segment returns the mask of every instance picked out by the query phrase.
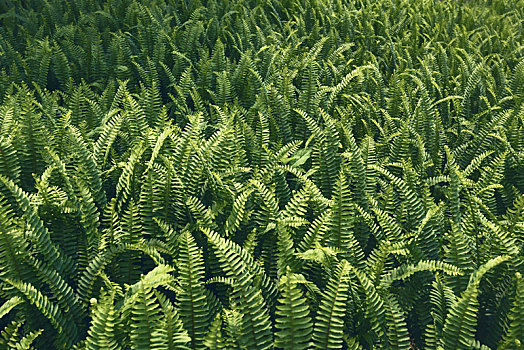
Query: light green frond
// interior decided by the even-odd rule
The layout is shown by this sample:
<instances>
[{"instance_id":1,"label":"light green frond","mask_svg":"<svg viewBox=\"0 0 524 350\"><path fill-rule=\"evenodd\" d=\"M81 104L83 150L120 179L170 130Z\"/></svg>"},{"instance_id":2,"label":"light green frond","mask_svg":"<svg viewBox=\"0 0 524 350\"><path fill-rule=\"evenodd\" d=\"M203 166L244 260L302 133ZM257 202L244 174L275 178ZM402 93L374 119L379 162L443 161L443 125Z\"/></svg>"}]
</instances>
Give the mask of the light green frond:
<instances>
[{"instance_id":1,"label":"light green frond","mask_svg":"<svg viewBox=\"0 0 524 350\"><path fill-rule=\"evenodd\" d=\"M275 325L278 330L275 335L275 346L279 348L288 349L306 349L310 348L310 344L313 325L308 304L294 276L289 271L280 279L279 288L281 296L275 312L278 317Z\"/></svg>"},{"instance_id":2,"label":"light green frond","mask_svg":"<svg viewBox=\"0 0 524 350\"><path fill-rule=\"evenodd\" d=\"M351 267L347 261L342 260L337 266L333 275L327 285L322 299L319 306L319 310L315 319L315 324L313 334L314 345L316 349L342 349L344 317L346 310L345 304L348 297L349 278L349 274Z\"/></svg>"},{"instance_id":3,"label":"light green frond","mask_svg":"<svg viewBox=\"0 0 524 350\"><path fill-rule=\"evenodd\" d=\"M255 276L246 265L249 261L244 258L242 252L232 242L228 241L212 231L204 230L204 232L213 246L227 275L235 280L234 293L239 300L241 306L240 310L243 314L242 319L242 342L244 346L254 349L269 349L272 345L272 341L271 326L267 308L260 289L256 288L253 280Z\"/></svg>"},{"instance_id":4,"label":"light green frond","mask_svg":"<svg viewBox=\"0 0 524 350\"><path fill-rule=\"evenodd\" d=\"M478 304L479 285L482 277L491 269L509 259L509 257L499 256L490 260L485 264L480 266L478 270L474 271L470 278L470 281L466 289L461 295L453 304L450 309L449 314L446 319L443 330L443 344L445 349L454 349L469 346L471 341L475 341L476 314L478 311L479 302Z\"/></svg>"}]
</instances>

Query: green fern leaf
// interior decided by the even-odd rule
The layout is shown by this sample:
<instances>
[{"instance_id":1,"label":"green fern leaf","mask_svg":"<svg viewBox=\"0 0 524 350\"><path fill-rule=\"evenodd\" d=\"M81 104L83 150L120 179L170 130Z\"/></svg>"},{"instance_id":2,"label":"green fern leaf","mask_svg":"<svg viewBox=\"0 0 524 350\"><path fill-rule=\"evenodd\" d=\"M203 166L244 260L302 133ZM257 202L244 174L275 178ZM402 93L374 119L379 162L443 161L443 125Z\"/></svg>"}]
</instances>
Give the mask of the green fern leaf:
<instances>
[{"instance_id":1,"label":"green fern leaf","mask_svg":"<svg viewBox=\"0 0 524 350\"><path fill-rule=\"evenodd\" d=\"M509 259L509 257L499 256L488 261L472 274L467 288L458 299L454 302L446 319L443 330L443 344L446 349L456 349L469 347L471 341L475 341L476 314L478 311L478 301L479 285L482 277L491 269Z\"/></svg>"},{"instance_id":2,"label":"green fern leaf","mask_svg":"<svg viewBox=\"0 0 524 350\"><path fill-rule=\"evenodd\" d=\"M316 349L342 349L344 317L346 310L345 303L348 297L349 278L350 266L347 261L342 260L337 266L333 275L325 289L324 295L320 303L318 313L315 320L315 325L313 335L314 344Z\"/></svg>"},{"instance_id":3,"label":"green fern leaf","mask_svg":"<svg viewBox=\"0 0 524 350\"><path fill-rule=\"evenodd\" d=\"M309 308L307 301L304 297L302 292L297 285L297 281L289 271L280 279L279 288L281 292L281 298L279 298L279 303L275 312L278 317L275 325L278 330L276 333L275 346L284 349L308 349L312 345L310 344L313 325L310 315Z\"/></svg>"}]
</instances>

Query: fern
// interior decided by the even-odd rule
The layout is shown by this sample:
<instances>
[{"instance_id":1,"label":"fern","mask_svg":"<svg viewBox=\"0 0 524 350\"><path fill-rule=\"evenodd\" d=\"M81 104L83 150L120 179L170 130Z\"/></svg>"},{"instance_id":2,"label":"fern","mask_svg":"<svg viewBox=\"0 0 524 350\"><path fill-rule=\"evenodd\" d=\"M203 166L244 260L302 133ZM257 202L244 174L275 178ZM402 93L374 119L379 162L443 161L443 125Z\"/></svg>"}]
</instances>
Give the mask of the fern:
<instances>
[{"instance_id":1,"label":"fern","mask_svg":"<svg viewBox=\"0 0 524 350\"><path fill-rule=\"evenodd\" d=\"M117 314L113 304L115 295L114 292L105 293L101 294L99 299L92 299L93 307L93 314L91 323L86 340L86 348L90 350L93 349L118 349L119 347L115 337L115 328L114 326L117 319Z\"/></svg>"},{"instance_id":2,"label":"fern","mask_svg":"<svg viewBox=\"0 0 524 350\"><path fill-rule=\"evenodd\" d=\"M516 278L516 293L514 301L512 310L510 316L510 321L509 328L505 337L505 338L501 344L501 348L510 348L513 346L518 347L522 345L524 341L523 336L524 332L522 330L523 326L522 321L523 305L524 285L522 277L520 273L517 273Z\"/></svg>"},{"instance_id":3,"label":"fern","mask_svg":"<svg viewBox=\"0 0 524 350\"><path fill-rule=\"evenodd\" d=\"M252 280L253 276L249 271L240 255L233 249L232 243L227 241L220 237L215 233L207 230L206 234L211 243L213 244L220 259L222 266L230 277L235 280L235 293L238 297L243 308L242 327L242 343L247 347L259 349L269 348L272 344L272 335L270 331L270 323L265 303L259 289L254 288Z\"/></svg>"},{"instance_id":4,"label":"fern","mask_svg":"<svg viewBox=\"0 0 524 350\"><path fill-rule=\"evenodd\" d=\"M0 3L0 349L273 349L310 348L375 349L509 349L522 347L521 331L524 167L524 123L523 0L457 1L248 1L26 0Z\"/></svg>"},{"instance_id":5,"label":"fern","mask_svg":"<svg viewBox=\"0 0 524 350\"><path fill-rule=\"evenodd\" d=\"M407 324L405 320L405 316L399 306L397 301L393 297L389 297L386 301L385 305L387 314L388 329L387 336L390 343L391 348L396 349L409 349L410 347L409 332L408 334Z\"/></svg>"},{"instance_id":6,"label":"fern","mask_svg":"<svg viewBox=\"0 0 524 350\"><path fill-rule=\"evenodd\" d=\"M474 330L476 323L475 315L478 310L478 303L477 299L479 291L478 290L481 279L489 270L509 259L506 257L500 256L492 259L482 266L471 275L470 281L466 289L459 298L455 301L451 307L443 329L443 343L446 348L451 348L466 347L470 345L469 343L474 340Z\"/></svg>"},{"instance_id":7,"label":"fern","mask_svg":"<svg viewBox=\"0 0 524 350\"><path fill-rule=\"evenodd\" d=\"M22 303L23 303L23 299L15 296L6 301L0 308L0 318L2 318L18 305Z\"/></svg>"},{"instance_id":8,"label":"fern","mask_svg":"<svg viewBox=\"0 0 524 350\"><path fill-rule=\"evenodd\" d=\"M178 297L180 303L179 307L182 320L190 338L192 347L197 348L201 347L206 328L208 321L207 319L209 312L202 282L204 276L202 255L190 233L187 231L181 234L179 246L178 262L180 277L180 286L183 291Z\"/></svg>"},{"instance_id":9,"label":"fern","mask_svg":"<svg viewBox=\"0 0 524 350\"><path fill-rule=\"evenodd\" d=\"M343 259L337 266L331 279L326 287L326 294L324 299L320 302L318 314L315 320L315 325L313 335L314 344L316 349L329 349L342 348L343 324L343 317L346 311L344 305L348 296L349 276L350 266L348 262Z\"/></svg>"},{"instance_id":10,"label":"fern","mask_svg":"<svg viewBox=\"0 0 524 350\"><path fill-rule=\"evenodd\" d=\"M60 349L64 348L65 349L73 345L77 340L78 334L78 330L75 323L71 319L71 315L64 314L64 312L55 304L33 286L29 284L17 281L13 281L6 279L5 282L18 290L25 300L36 307L51 323L57 333L57 337L55 342L55 346Z\"/></svg>"},{"instance_id":11,"label":"fern","mask_svg":"<svg viewBox=\"0 0 524 350\"><path fill-rule=\"evenodd\" d=\"M148 286L144 286L143 283L139 283L135 293L130 317L132 322L131 321L130 327L132 331L130 335L131 345L134 348L153 348L155 343L157 342L156 337L159 335L155 333L155 329L160 328L161 317L160 316L160 308L156 300L152 289Z\"/></svg>"},{"instance_id":12,"label":"fern","mask_svg":"<svg viewBox=\"0 0 524 350\"><path fill-rule=\"evenodd\" d=\"M290 349L306 349L310 347L310 343L313 326L307 301L304 297L302 292L297 284L296 278L288 271L287 275L283 276L280 281L281 297L277 306L276 315L280 317L276 319L276 326L279 331L276 333L275 346L279 348Z\"/></svg>"}]
</instances>

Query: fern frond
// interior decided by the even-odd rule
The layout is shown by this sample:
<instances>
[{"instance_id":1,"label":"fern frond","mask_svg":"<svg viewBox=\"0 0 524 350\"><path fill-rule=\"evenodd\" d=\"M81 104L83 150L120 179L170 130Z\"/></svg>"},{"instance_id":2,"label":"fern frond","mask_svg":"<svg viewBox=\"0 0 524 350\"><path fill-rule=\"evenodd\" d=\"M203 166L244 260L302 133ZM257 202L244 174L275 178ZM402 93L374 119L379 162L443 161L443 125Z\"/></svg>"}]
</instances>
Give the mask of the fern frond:
<instances>
[{"instance_id":1,"label":"fern frond","mask_svg":"<svg viewBox=\"0 0 524 350\"><path fill-rule=\"evenodd\" d=\"M2 318L18 305L24 302L22 298L15 296L16 297L12 297L0 306L0 319Z\"/></svg>"},{"instance_id":2,"label":"fern frond","mask_svg":"<svg viewBox=\"0 0 524 350\"><path fill-rule=\"evenodd\" d=\"M388 323L388 328L387 335L390 345L392 349L410 349L411 347L407 325L406 318L394 296L390 295L391 296L385 298L385 302L386 316Z\"/></svg>"},{"instance_id":3,"label":"fern frond","mask_svg":"<svg viewBox=\"0 0 524 350\"><path fill-rule=\"evenodd\" d=\"M130 318L132 322L130 324L131 331L130 333L131 347L138 349L145 349L154 348L156 343L159 342L159 335L156 331L162 327L160 311L160 307L157 301L152 288L141 281L138 284L136 289L133 294L133 298Z\"/></svg>"},{"instance_id":4,"label":"fern frond","mask_svg":"<svg viewBox=\"0 0 524 350\"><path fill-rule=\"evenodd\" d=\"M191 344L192 348L201 348L203 340L208 323L209 313L204 287L202 282L204 275L204 264L201 251L197 246L191 234L187 230L180 235L179 242L179 251L177 260L177 264L179 273L180 286L184 292L179 294L177 298L179 302L179 312L185 327L191 340Z\"/></svg>"},{"instance_id":5,"label":"fern frond","mask_svg":"<svg viewBox=\"0 0 524 350\"><path fill-rule=\"evenodd\" d=\"M478 268L470 277L470 281L466 289L461 295L453 304L446 319L443 330L443 344L446 349L452 349L464 347L469 347L471 342L475 340L476 314L478 311L478 301L479 285L482 277L491 269L509 259L509 257L499 256L490 260L486 263Z\"/></svg>"},{"instance_id":6,"label":"fern frond","mask_svg":"<svg viewBox=\"0 0 524 350\"><path fill-rule=\"evenodd\" d=\"M55 346L60 349L69 349L78 339L78 330L76 325L72 318L72 316L65 313L47 297L40 292L37 288L30 284L19 281L13 281L5 278L5 282L18 290L21 294L30 304L35 306L51 323L57 333L57 337L55 342Z\"/></svg>"},{"instance_id":7,"label":"fern frond","mask_svg":"<svg viewBox=\"0 0 524 350\"><path fill-rule=\"evenodd\" d=\"M293 275L288 269L287 274L282 277L279 284L281 295L279 299L279 303L275 312L278 317L275 325L278 330L276 333L275 344L276 347L286 349L306 349L310 348L310 343L313 325L311 318L308 304Z\"/></svg>"},{"instance_id":8,"label":"fern frond","mask_svg":"<svg viewBox=\"0 0 524 350\"><path fill-rule=\"evenodd\" d=\"M28 229L27 236L40 251L47 261L55 268L57 272L62 273L66 271L71 271L73 265L71 259L63 255L51 239L49 231L43 224L36 210L31 204L27 194L11 180L8 179L3 176L0 176L0 181L6 190L7 189L14 198L20 211L23 212L26 218Z\"/></svg>"},{"instance_id":9,"label":"fern frond","mask_svg":"<svg viewBox=\"0 0 524 350\"><path fill-rule=\"evenodd\" d=\"M267 349L271 347L273 342L271 331L271 326L267 309L266 304L261 294L260 290L253 285L253 280L254 276L246 265L245 261L231 242L208 230L204 230L204 232L213 246L227 275L235 280L235 294L239 299L242 315L242 342L244 346L253 349Z\"/></svg>"},{"instance_id":10,"label":"fern frond","mask_svg":"<svg viewBox=\"0 0 524 350\"><path fill-rule=\"evenodd\" d=\"M513 347L518 347L524 345L524 279L520 273L516 273L516 293L509 319L509 327L505 336L499 347L507 350Z\"/></svg>"},{"instance_id":11,"label":"fern frond","mask_svg":"<svg viewBox=\"0 0 524 350\"><path fill-rule=\"evenodd\" d=\"M40 330L32 331L27 334L16 343L14 348L17 350L29 350L33 348L32 346L37 337L38 337L43 333L43 329L38 329Z\"/></svg>"},{"instance_id":12,"label":"fern frond","mask_svg":"<svg viewBox=\"0 0 524 350\"><path fill-rule=\"evenodd\" d=\"M404 264L390 271L386 274L382 276L380 288L388 288L394 280L403 280L407 278L413 274L417 272L424 271L436 271L440 270L452 276L462 275L463 273L459 268L453 265L438 261L422 260L424 261L419 261L417 265L410 265Z\"/></svg>"},{"instance_id":13,"label":"fern frond","mask_svg":"<svg viewBox=\"0 0 524 350\"><path fill-rule=\"evenodd\" d=\"M164 295L159 292L154 292L161 306L163 314L162 324L161 328L156 330L154 336L155 339L159 339L159 341L154 344L156 350L165 349L173 350L177 349L186 350L190 348L188 345L190 344L191 340L187 332L183 327L182 321L180 319L176 307Z\"/></svg>"},{"instance_id":14,"label":"fern frond","mask_svg":"<svg viewBox=\"0 0 524 350\"><path fill-rule=\"evenodd\" d=\"M343 259L337 266L332 277L326 287L325 294L319 305L319 310L315 319L315 323L313 335L314 344L316 349L342 349L344 317L346 310L345 304L348 296L350 264Z\"/></svg>"},{"instance_id":15,"label":"fern frond","mask_svg":"<svg viewBox=\"0 0 524 350\"><path fill-rule=\"evenodd\" d=\"M116 333L115 324L117 320L117 313L113 304L115 295L114 292L107 292L103 291L98 299L93 299L92 304L94 304L92 314L91 324L89 328L86 340L86 349L91 350L105 349L114 350L121 348L116 340Z\"/></svg>"},{"instance_id":16,"label":"fern frond","mask_svg":"<svg viewBox=\"0 0 524 350\"><path fill-rule=\"evenodd\" d=\"M18 183L20 179L20 170L19 161L16 149L9 138L5 138L4 136L0 136L0 175L4 176L12 180L16 183Z\"/></svg>"}]
</instances>

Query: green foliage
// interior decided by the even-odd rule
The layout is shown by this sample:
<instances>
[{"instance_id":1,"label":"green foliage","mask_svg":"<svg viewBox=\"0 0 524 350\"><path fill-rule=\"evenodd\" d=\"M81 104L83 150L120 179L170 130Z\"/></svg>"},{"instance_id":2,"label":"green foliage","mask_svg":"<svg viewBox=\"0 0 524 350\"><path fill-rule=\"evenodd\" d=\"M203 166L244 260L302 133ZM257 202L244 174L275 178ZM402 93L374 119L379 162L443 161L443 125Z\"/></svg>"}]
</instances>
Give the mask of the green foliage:
<instances>
[{"instance_id":1,"label":"green foliage","mask_svg":"<svg viewBox=\"0 0 524 350\"><path fill-rule=\"evenodd\" d=\"M524 345L524 49L524 2L520 0L435 1L245 0L151 1L124 0L0 1L0 349L521 349Z\"/></svg>"},{"instance_id":2,"label":"green foliage","mask_svg":"<svg viewBox=\"0 0 524 350\"><path fill-rule=\"evenodd\" d=\"M306 349L310 347L310 343L313 325L307 300L304 296L299 286L300 280L289 271L286 275L282 276L280 281L281 297L277 306L276 315L279 316L276 320L276 326L278 330L276 333L275 346L279 348L288 349Z\"/></svg>"}]
</instances>

